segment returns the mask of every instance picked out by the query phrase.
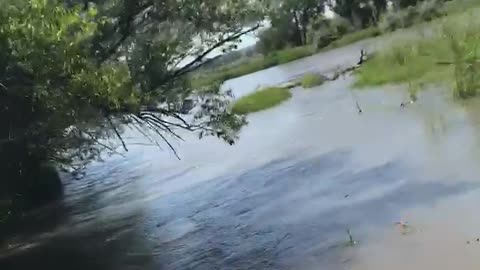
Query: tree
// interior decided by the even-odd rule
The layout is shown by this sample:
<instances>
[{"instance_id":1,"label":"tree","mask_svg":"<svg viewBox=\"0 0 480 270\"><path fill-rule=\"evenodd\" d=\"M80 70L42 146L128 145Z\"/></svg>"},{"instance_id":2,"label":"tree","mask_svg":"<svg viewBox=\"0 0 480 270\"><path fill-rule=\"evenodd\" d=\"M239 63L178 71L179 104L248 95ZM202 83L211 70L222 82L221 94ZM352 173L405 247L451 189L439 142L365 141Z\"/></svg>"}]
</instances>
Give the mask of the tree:
<instances>
[{"instance_id":1,"label":"tree","mask_svg":"<svg viewBox=\"0 0 480 270\"><path fill-rule=\"evenodd\" d=\"M6 0L0 14L0 167L5 175L0 182L0 200L16 201L20 198L30 198L42 181L36 175L47 162L63 168L82 169L89 161L101 159L103 153L117 153L119 146L128 152L128 144L122 137L122 131L126 128L136 129L157 145L162 141L174 151L169 141L172 138L182 139L175 133L176 128L198 132L200 137L214 135L232 144L239 130L246 122L243 117L229 111L227 95L220 92L218 84L199 89L191 89L187 75L200 67L211 52L218 48L228 49L239 37L258 28L258 24L254 23L259 10L252 2L229 0L202 0L182 1L160 0L120 0L70 1L65 4L55 0ZM193 95L200 96L199 110L190 122L178 110L186 98Z\"/></svg>"},{"instance_id":2,"label":"tree","mask_svg":"<svg viewBox=\"0 0 480 270\"><path fill-rule=\"evenodd\" d=\"M359 28L363 28L375 23L377 23L379 18L382 13L386 11L387 5L388 4L387 0L375 0L371 1L365 0L330 0L328 3L329 5L336 14L349 20L352 24L357 26Z\"/></svg>"},{"instance_id":3,"label":"tree","mask_svg":"<svg viewBox=\"0 0 480 270\"><path fill-rule=\"evenodd\" d=\"M414 6L420 1L418 0L393 0L395 1L391 1L394 3L396 7L401 8L406 8L410 6Z\"/></svg>"},{"instance_id":4,"label":"tree","mask_svg":"<svg viewBox=\"0 0 480 270\"><path fill-rule=\"evenodd\" d=\"M290 41L296 46L306 45L307 39L307 32L310 21L317 16L323 16L325 9L325 1L319 0L285 0L273 5L273 11L270 16L272 27L277 29L282 32L287 33Z\"/></svg>"}]
</instances>

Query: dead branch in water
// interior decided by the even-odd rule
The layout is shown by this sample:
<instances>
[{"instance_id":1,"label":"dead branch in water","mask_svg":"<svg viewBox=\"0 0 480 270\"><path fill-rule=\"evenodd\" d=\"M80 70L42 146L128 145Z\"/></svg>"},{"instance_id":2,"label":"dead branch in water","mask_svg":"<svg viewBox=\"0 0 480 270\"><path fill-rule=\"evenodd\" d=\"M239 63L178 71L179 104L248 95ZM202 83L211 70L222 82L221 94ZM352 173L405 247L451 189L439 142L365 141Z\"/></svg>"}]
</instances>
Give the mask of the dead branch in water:
<instances>
[{"instance_id":1,"label":"dead branch in water","mask_svg":"<svg viewBox=\"0 0 480 270\"><path fill-rule=\"evenodd\" d=\"M330 78L329 78L326 76L325 75L326 80L330 81L334 81L338 79L339 77L351 72L361 67L361 65L367 61L368 59L366 51L362 49L360 53L361 53L359 61L354 66L348 67L342 70L335 72L335 74Z\"/></svg>"}]
</instances>

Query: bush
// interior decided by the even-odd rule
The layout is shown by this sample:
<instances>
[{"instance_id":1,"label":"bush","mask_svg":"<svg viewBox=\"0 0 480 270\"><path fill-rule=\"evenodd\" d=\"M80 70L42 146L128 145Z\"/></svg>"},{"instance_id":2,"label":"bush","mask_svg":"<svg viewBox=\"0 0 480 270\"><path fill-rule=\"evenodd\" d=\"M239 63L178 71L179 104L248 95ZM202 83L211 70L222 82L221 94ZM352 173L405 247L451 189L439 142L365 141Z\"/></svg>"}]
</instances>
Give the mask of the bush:
<instances>
[{"instance_id":1,"label":"bush","mask_svg":"<svg viewBox=\"0 0 480 270\"><path fill-rule=\"evenodd\" d=\"M314 74L310 73L303 76L301 80L301 86L306 89L306 88L310 88L321 85L323 84L325 80L324 79L322 76L318 74Z\"/></svg>"},{"instance_id":2,"label":"bush","mask_svg":"<svg viewBox=\"0 0 480 270\"><path fill-rule=\"evenodd\" d=\"M234 103L232 108L232 112L240 114L246 114L256 112L270 108L278 105L288 99L292 96L289 89L285 88L273 87L263 89L241 98Z\"/></svg>"},{"instance_id":3,"label":"bush","mask_svg":"<svg viewBox=\"0 0 480 270\"><path fill-rule=\"evenodd\" d=\"M353 25L346 19L342 17L336 17L332 19L331 19L330 23L331 27L335 32L338 36L342 36L348 33L353 31L354 29Z\"/></svg>"},{"instance_id":4,"label":"bush","mask_svg":"<svg viewBox=\"0 0 480 270\"><path fill-rule=\"evenodd\" d=\"M273 51L279 50L284 48L288 46L288 44L284 31L280 31L279 29L271 27L261 32L259 36L259 40L257 44L257 51L263 54L267 54Z\"/></svg>"},{"instance_id":5,"label":"bush","mask_svg":"<svg viewBox=\"0 0 480 270\"><path fill-rule=\"evenodd\" d=\"M438 0L428 0L430 1L425 1L421 2L418 6L417 13L419 18L423 21L430 21L434 19L445 15L445 11L444 13L443 8L444 3L442 1Z\"/></svg>"},{"instance_id":6,"label":"bush","mask_svg":"<svg viewBox=\"0 0 480 270\"><path fill-rule=\"evenodd\" d=\"M416 23L424 21L430 21L436 18L443 16L445 13L442 8L444 3L440 0L427 0L419 3L415 6L409 6L406 8L399 11L391 11L387 13L382 16L379 23L379 27L382 32L390 32L402 28L410 27Z\"/></svg>"},{"instance_id":7,"label":"bush","mask_svg":"<svg viewBox=\"0 0 480 270\"><path fill-rule=\"evenodd\" d=\"M321 49L326 47L339 38L353 30L353 26L351 25L349 21L341 17L339 17L332 19L326 19L322 17L322 18L313 21L309 27L308 43L313 45L316 49Z\"/></svg>"}]
</instances>

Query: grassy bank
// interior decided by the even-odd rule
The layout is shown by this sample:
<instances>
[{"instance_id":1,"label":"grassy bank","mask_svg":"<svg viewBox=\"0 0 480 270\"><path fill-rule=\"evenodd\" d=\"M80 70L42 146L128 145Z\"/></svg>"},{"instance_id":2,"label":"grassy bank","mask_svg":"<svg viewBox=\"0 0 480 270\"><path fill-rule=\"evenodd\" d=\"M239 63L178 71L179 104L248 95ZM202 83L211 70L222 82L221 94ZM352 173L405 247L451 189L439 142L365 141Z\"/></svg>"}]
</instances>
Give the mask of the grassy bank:
<instances>
[{"instance_id":1,"label":"grassy bank","mask_svg":"<svg viewBox=\"0 0 480 270\"><path fill-rule=\"evenodd\" d=\"M468 12L456 15L432 22L441 26L432 30L433 33L426 38L420 38L396 45L381 52L358 71L356 86L361 87L391 83L401 83L408 82L412 84L438 83L450 86L455 96L463 98L475 95L480 85L480 33L479 28L480 24L474 17L480 13L480 9L474 9Z\"/></svg>"},{"instance_id":2,"label":"grassy bank","mask_svg":"<svg viewBox=\"0 0 480 270\"><path fill-rule=\"evenodd\" d=\"M213 83L221 83L227 80L238 77L271 67L286 63L312 55L316 52L312 46L305 46L303 47L295 47L273 52L265 56L258 56L249 58L241 62L231 66L225 66L214 71L210 71L206 74L198 74L194 77L193 77L191 82L193 88L198 89L203 86L211 85Z\"/></svg>"},{"instance_id":3,"label":"grassy bank","mask_svg":"<svg viewBox=\"0 0 480 270\"><path fill-rule=\"evenodd\" d=\"M288 99L292 96L288 88L284 88L272 87L257 91L249 95L243 97L238 100L233 104L232 111L239 114L246 114L255 112L267 109L278 105Z\"/></svg>"},{"instance_id":4,"label":"grassy bank","mask_svg":"<svg viewBox=\"0 0 480 270\"><path fill-rule=\"evenodd\" d=\"M380 31L376 26L366 29L346 34L341 38L333 42L328 46L317 51L313 46L307 45L308 46L289 48L273 52L265 56L257 56L245 59L239 63L229 66L228 65L214 71L210 71L206 74L201 73L192 78L191 83L193 88L200 89L201 87L210 85L213 83L222 83L227 80L235 78L262 70L275 66L287 63L306 57L310 56L316 53L341 47L364 39L380 35Z\"/></svg>"},{"instance_id":5,"label":"grassy bank","mask_svg":"<svg viewBox=\"0 0 480 270\"><path fill-rule=\"evenodd\" d=\"M375 27L372 27L353 32L345 35L339 39L334 41L328 46L324 49L322 51L341 47L369 38L378 36L382 34L378 27L374 26Z\"/></svg>"}]
</instances>

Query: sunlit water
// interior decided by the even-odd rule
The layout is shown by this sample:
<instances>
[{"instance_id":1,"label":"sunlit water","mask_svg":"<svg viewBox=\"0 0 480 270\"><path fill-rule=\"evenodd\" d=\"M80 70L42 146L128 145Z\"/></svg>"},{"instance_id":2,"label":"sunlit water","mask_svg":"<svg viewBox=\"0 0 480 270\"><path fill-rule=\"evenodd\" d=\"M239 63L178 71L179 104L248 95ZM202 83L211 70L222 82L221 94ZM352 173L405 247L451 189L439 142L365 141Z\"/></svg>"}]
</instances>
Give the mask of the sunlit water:
<instances>
[{"instance_id":1,"label":"sunlit water","mask_svg":"<svg viewBox=\"0 0 480 270\"><path fill-rule=\"evenodd\" d=\"M126 157L115 157L102 164L92 164L85 179L67 181L65 201L60 205L43 211L8 230L0 257L0 269L215 269L477 269L479 265L480 239L480 217L476 214L480 196L479 168L480 108L475 101L464 104L454 103L445 91L434 89L424 92L417 103L403 109L398 105L409 97L401 86L351 92L352 77L347 77L310 90L293 89L293 98L278 107L249 116L249 124L242 132L240 141L232 147L210 137L200 141L192 135L184 134L186 141L175 143L182 160L176 160L171 152L152 147L132 146ZM259 85L284 82L310 70L326 72L340 65L349 65L357 60L359 48L372 44L360 43L350 47L309 58L230 81L226 84L239 96L254 90ZM365 112L359 115L355 105L357 100ZM351 232L355 245L350 245L347 230ZM408 224L402 228L397 222Z\"/></svg>"}]
</instances>

